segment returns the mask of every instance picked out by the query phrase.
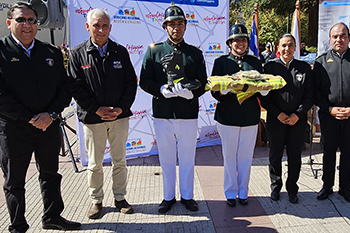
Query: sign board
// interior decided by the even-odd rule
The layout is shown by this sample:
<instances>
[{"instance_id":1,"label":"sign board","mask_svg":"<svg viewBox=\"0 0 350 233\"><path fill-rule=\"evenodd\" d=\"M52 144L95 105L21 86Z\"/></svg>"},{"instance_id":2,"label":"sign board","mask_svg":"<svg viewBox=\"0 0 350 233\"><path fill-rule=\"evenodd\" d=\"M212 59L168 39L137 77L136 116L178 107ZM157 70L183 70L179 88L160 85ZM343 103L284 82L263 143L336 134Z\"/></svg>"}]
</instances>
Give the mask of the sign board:
<instances>
[{"instance_id":1,"label":"sign board","mask_svg":"<svg viewBox=\"0 0 350 233\"><path fill-rule=\"evenodd\" d=\"M167 0L144 1L98 0L68 0L68 9L71 46L73 47L89 39L89 34L85 29L86 16L89 11L96 8L101 8L107 10L111 17L112 30L109 38L126 47L129 52L131 59L138 77L140 73L143 57L149 44L156 42L165 41L167 38L167 33L162 27L165 9L170 6L171 1ZM229 1L207 0L173 1L184 10L187 20L187 26L184 38L186 42L197 47L202 50L206 62L207 74L210 75L215 58L228 52L226 42L228 34L229 22L228 17ZM152 96L142 90L138 87L136 99L132 107L133 116L130 119L129 136L127 142L127 157L135 157L158 153L153 126L152 105L151 107ZM216 123L213 119L216 103L208 91L199 100L200 104L197 146L207 146L221 143L216 127ZM83 157L87 155L83 138L83 134L79 134L82 161L84 166ZM106 148L108 152L108 144Z\"/></svg>"}]
</instances>

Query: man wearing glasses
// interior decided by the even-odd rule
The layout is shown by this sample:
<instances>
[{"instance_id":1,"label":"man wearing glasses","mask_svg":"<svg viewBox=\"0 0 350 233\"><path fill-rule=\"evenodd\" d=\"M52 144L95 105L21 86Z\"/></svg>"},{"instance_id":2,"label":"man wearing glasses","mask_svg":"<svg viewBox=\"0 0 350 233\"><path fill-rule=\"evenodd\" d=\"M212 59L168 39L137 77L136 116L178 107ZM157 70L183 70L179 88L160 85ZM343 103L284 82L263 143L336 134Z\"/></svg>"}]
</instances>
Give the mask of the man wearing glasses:
<instances>
[{"instance_id":1,"label":"man wearing glasses","mask_svg":"<svg viewBox=\"0 0 350 233\"><path fill-rule=\"evenodd\" d=\"M318 112L320 121L323 146L323 186L321 190L318 194L317 199L322 200L327 199L329 195L333 193L336 162L336 154L338 147L340 150L339 180L339 187L338 194L342 195L346 201L350 202L350 146L349 142L350 128L350 122L349 118L350 114L350 59L349 38L349 29L344 23L337 23L331 27L329 34L330 38L330 42L332 49L321 55L317 58L314 66L315 92L315 103L320 109Z\"/></svg>"},{"instance_id":2,"label":"man wearing glasses","mask_svg":"<svg viewBox=\"0 0 350 233\"><path fill-rule=\"evenodd\" d=\"M9 232L26 232L29 227L25 218L25 176L34 151L37 168L39 172L39 179L44 206L42 221L43 229L52 229L71 230L80 228L81 224L69 221L60 216L64 208L60 190L61 176L58 172L58 156L61 143L57 115L70 103L71 97L68 87L68 79L63 64L62 53L51 45L35 39L37 31L37 12L29 5L25 3L16 3L8 10L6 22L11 33L0 40L0 151L1 167L4 175L5 181L3 186L11 221Z\"/></svg>"}]
</instances>

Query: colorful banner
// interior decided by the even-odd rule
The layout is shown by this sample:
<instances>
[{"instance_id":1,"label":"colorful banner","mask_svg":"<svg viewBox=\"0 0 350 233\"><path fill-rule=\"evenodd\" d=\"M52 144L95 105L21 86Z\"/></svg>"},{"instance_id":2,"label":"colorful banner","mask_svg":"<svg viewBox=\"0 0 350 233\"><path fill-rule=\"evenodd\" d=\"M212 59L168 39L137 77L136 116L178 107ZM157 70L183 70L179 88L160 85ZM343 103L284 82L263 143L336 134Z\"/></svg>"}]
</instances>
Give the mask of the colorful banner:
<instances>
[{"instance_id":1,"label":"colorful banner","mask_svg":"<svg viewBox=\"0 0 350 233\"><path fill-rule=\"evenodd\" d=\"M319 55L331 49L331 45L329 43L329 31L332 26L337 23L341 22L345 23L350 28L350 0L338 1L327 1L319 0L319 21L318 44L318 53Z\"/></svg>"},{"instance_id":2,"label":"colorful banner","mask_svg":"<svg viewBox=\"0 0 350 233\"><path fill-rule=\"evenodd\" d=\"M171 5L169 0L143 1L98 0L68 0L68 12L70 25L71 47L81 43L89 38L89 34L85 29L86 16L89 11L95 8L101 8L108 11L111 17L112 28L110 38L120 44L126 47L129 53L137 75L139 76L144 54L149 44L167 40L167 34L162 27L165 9ZM210 76L214 61L217 57L228 53L226 42L228 35L229 22L228 17L229 1L207 0L193 0L189 1L173 1L183 9L187 19L187 26L184 38L186 42L200 48L203 52L206 64L208 77ZM130 119L129 135L126 146L126 150L127 158L154 154L158 154L156 140L153 127L152 105L151 107L152 96L138 88L136 99L132 107L133 116ZM197 147L219 144L221 143L216 127L216 123L213 119L216 103L208 91L199 100L200 104ZM81 159L83 165L87 165L87 153L85 148L83 131L78 129L79 136ZM108 143L105 151L108 152ZM179 4L185 2L189 4Z\"/></svg>"}]
</instances>

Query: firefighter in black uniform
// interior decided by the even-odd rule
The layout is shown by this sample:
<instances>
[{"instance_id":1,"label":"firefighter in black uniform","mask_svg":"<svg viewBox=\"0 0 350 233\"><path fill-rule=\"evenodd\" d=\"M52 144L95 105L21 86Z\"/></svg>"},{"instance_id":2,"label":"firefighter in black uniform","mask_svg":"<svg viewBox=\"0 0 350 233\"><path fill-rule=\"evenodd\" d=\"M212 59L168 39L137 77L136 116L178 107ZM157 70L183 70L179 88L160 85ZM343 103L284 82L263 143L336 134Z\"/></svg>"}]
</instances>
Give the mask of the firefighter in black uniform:
<instances>
[{"instance_id":1,"label":"firefighter in black uniform","mask_svg":"<svg viewBox=\"0 0 350 233\"><path fill-rule=\"evenodd\" d=\"M214 119L218 122L217 127L219 133L222 141L222 149L224 160L224 190L228 205L232 207L236 206L236 197L238 196L239 202L243 205L248 205L248 190L252 160L253 156L257 133L258 125L260 118L260 107L257 99L258 93L239 104L236 94L232 93L230 88L222 91L212 92L212 96L218 101ZM236 24L231 27L229 36L226 42L230 49L230 54L219 57L215 60L212 72L212 76L231 75L240 71L255 70L262 72L262 63L257 57L247 54L249 42L248 32L245 26L240 24Z\"/></svg>"},{"instance_id":2,"label":"firefighter in black uniform","mask_svg":"<svg viewBox=\"0 0 350 233\"><path fill-rule=\"evenodd\" d=\"M321 127L321 135L323 143L323 187L316 198L322 200L326 199L333 191L336 161L336 154L338 147L340 150L339 178L339 189L338 193L343 196L346 201L350 202L350 145L349 141L350 131L350 122L349 118L350 114L350 61L349 36L349 30L346 25L339 23L332 26L329 34L330 38L330 42L332 49L321 55L316 60L314 68L315 96L314 95L315 103L320 109L318 113L319 115Z\"/></svg>"},{"instance_id":3,"label":"firefighter in black uniform","mask_svg":"<svg viewBox=\"0 0 350 233\"><path fill-rule=\"evenodd\" d=\"M268 74L281 75L287 83L285 87L281 89L270 91L263 105L267 111L267 129L270 146L269 159L269 167L271 183L271 199L277 201L280 197L280 191L282 187L282 158L285 145L288 159L288 177L286 183L286 189L288 193L290 203L298 203L298 187L297 182L299 178L301 163L301 154L304 141L307 124L307 111L311 108L312 104L313 86L311 74L311 67L306 63L293 58L296 47L295 38L288 33L281 36L279 40L278 49L281 55L277 60L271 61L264 66L264 72Z\"/></svg>"},{"instance_id":4,"label":"firefighter in black uniform","mask_svg":"<svg viewBox=\"0 0 350 233\"><path fill-rule=\"evenodd\" d=\"M176 158L178 158L179 164L179 179L181 198L181 203L185 205L188 210L193 211L198 211L198 206L193 198L194 166L197 132L198 126L197 122L199 106L198 98L205 92L204 89L207 77L204 59L201 51L197 48L186 43L183 38L187 21L181 8L173 4L165 10L165 15L163 27L168 33L168 39L163 42L152 44L148 47L147 51L144 57L140 78L140 85L143 90L154 96L152 101L155 131L159 153L159 157L163 172L164 198L159 207L159 212L164 213L170 210L171 206L176 202L175 194L176 174ZM186 80L185 83L178 82L172 83L176 80Z\"/></svg>"},{"instance_id":5,"label":"firefighter in black uniform","mask_svg":"<svg viewBox=\"0 0 350 233\"><path fill-rule=\"evenodd\" d=\"M61 141L59 123L56 116L70 103L71 97L68 87L68 79L63 64L63 59L61 51L50 45L35 39L37 28L37 13L32 7L25 3L15 3L8 11L6 22L11 34L1 39L0 45L0 129L1 167L5 177L4 191L11 221L9 232L26 232L29 227L25 218L25 179L28 167L34 152L39 175L39 179L44 206L44 213L42 219L43 229L54 229L69 230L78 229L81 224L69 221L60 216L64 208L60 190L61 176L58 172L58 159Z\"/></svg>"}]
</instances>

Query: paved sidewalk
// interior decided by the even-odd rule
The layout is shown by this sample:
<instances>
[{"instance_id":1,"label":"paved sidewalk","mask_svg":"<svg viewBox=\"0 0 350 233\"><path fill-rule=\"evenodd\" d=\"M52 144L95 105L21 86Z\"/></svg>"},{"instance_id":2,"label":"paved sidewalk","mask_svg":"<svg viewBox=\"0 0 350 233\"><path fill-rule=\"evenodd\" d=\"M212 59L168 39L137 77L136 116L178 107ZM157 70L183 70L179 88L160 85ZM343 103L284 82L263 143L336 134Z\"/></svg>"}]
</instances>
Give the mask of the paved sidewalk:
<instances>
[{"instance_id":1,"label":"paved sidewalk","mask_svg":"<svg viewBox=\"0 0 350 233\"><path fill-rule=\"evenodd\" d=\"M105 189L104 209L101 220L90 220L85 216L90 204L87 186L86 169L78 163L79 173L75 173L68 157L61 157L60 172L63 176L62 185L62 194L65 204L65 209L62 215L68 219L81 222L82 226L81 230L74 232L150 232L154 233L173 232L223 233L230 232L261 232L265 233L286 232L350 232L350 204L335 192L327 200L319 201L315 198L322 185L321 176L323 171L318 171L317 179L313 178L313 173L308 163L309 157L309 149L303 150L303 162L299 185L299 204L290 204L286 190L282 189L280 201L274 202L269 197L270 193L268 171L268 147L257 147L255 151L251 175L249 202L247 206L238 205L232 209L225 202L223 190L223 162L221 152L221 146L211 146L197 149L195 180L195 198L199 205L199 212L188 212L181 203L177 202L166 215L157 214L158 206L162 199L162 176L157 155L153 156L128 160L128 193L126 197L135 209L135 213L130 215L119 214L113 205L113 196L111 190L111 165L105 165ZM29 232L62 232L52 230L48 231L41 228L42 203L34 160L31 165L26 186L27 220L30 226ZM0 232L6 232L9 224L9 216L4 200L3 190L0 194ZM322 161L318 142L315 139L313 159L317 162ZM284 172L288 171L287 166L283 166ZM317 169L321 169L320 165L313 165ZM177 189L177 200L181 197ZM336 182L335 190L339 187Z\"/></svg>"}]
</instances>

